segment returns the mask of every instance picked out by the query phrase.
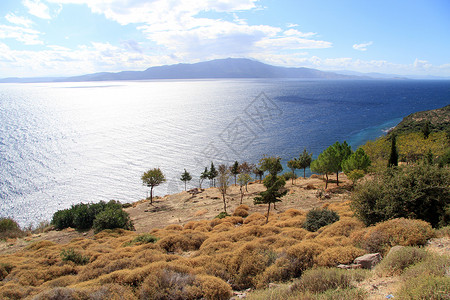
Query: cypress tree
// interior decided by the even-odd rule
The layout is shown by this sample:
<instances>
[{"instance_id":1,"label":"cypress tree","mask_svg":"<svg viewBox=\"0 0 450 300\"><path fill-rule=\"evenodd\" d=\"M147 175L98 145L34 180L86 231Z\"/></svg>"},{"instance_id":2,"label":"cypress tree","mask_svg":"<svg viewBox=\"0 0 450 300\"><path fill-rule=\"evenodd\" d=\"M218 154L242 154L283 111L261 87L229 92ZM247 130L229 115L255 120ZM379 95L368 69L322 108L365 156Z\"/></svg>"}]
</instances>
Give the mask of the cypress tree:
<instances>
[{"instance_id":1,"label":"cypress tree","mask_svg":"<svg viewBox=\"0 0 450 300\"><path fill-rule=\"evenodd\" d=\"M388 163L388 167L397 166L398 166L398 151L396 145L396 137L395 134L392 138L391 149L391 151Z\"/></svg>"}]
</instances>

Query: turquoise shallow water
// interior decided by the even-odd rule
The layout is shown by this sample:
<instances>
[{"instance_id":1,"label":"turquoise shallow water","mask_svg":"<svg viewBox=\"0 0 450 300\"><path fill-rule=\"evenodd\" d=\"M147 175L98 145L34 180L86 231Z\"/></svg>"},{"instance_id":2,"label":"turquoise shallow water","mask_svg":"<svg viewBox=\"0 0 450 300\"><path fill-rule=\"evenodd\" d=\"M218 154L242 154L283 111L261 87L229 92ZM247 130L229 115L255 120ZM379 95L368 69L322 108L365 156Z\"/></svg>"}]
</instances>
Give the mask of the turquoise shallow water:
<instances>
[{"instance_id":1,"label":"turquoise shallow water","mask_svg":"<svg viewBox=\"0 0 450 300\"><path fill-rule=\"evenodd\" d=\"M142 173L149 168L160 167L166 175L167 182L155 190L159 196L180 191L185 187L179 179L184 167L195 177L188 185L197 186L199 174L213 159L214 163L240 161L256 162L263 154L278 155L287 160L297 155L305 147L316 155L335 141L347 140L354 148L368 140L382 135L384 130L396 125L405 116L416 111L438 108L450 103L450 81L321 81L243 79L239 80L163 80L132 82L61 83L31 84L0 84L0 216L14 217L22 226L50 218L56 210L69 207L75 203L115 199L124 202L136 201L146 196L146 189L139 180Z\"/></svg>"}]
</instances>

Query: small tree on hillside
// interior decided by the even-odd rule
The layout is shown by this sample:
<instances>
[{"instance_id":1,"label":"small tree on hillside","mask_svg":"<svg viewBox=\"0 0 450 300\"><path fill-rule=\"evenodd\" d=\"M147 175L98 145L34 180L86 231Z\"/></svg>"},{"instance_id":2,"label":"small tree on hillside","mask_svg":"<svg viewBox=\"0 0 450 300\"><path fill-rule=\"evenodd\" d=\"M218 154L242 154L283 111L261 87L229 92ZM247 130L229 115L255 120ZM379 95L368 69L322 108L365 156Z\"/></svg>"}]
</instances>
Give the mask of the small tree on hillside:
<instances>
[{"instance_id":1,"label":"small tree on hillside","mask_svg":"<svg viewBox=\"0 0 450 300\"><path fill-rule=\"evenodd\" d=\"M199 181L199 186L200 190L202 188L202 184L204 180L209 178L209 172L207 167L205 167L205 170L201 173Z\"/></svg>"},{"instance_id":2,"label":"small tree on hillside","mask_svg":"<svg viewBox=\"0 0 450 300\"><path fill-rule=\"evenodd\" d=\"M214 165L212 161L211 164L209 174L210 184L210 186L212 182L212 186L216 187L215 186L215 179L218 175L218 174L217 170L216 170Z\"/></svg>"},{"instance_id":3,"label":"small tree on hillside","mask_svg":"<svg viewBox=\"0 0 450 300\"><path fill-rule=\"evenodd\" d=\"M185 186L185 191L187 188L186 189L187 182L188 182L192 180L192 177L189 172L185 171L187 170L185 168L184 171L181 176L180 180L184 182Z\"/></svg>"},{"instance_id":4,"label":"small tree on hillside","mask_svg":"<svg viewBox=\"0 0 450 300\"><path fill-rule=\"evenodd\" d=\"M231 173L234 177L235 185L237 184L237 176L240 172L239 171L239 165L238 161L234 161L236 162L230 167L230 171Z\"/></svg>"},{"instance_id":5,"label":"small tree on hillside","mask_svg":"<svg viewBox=\"0 0 450 300\"><path fill-rule=\"evenodd\" d=\"M264 171L259 168L260 167L254 166L253 171L253 172L257 178L258 176L260 181L261 179L262 181L262 177L264 176Z\"/></svg>"},{"instance_id":6,"label":"small tree on hillside","mask_svg":"<svg viewBox=\"0 0 450 300\"><path fill-rule=\"evenodd\" d=\"M247 185L252 179L252 178L249 174L245 173L240 173L237 179L237 181L240 187L240 193L241 197L240 200L240 204L242 204L244 194L243 187L244 186L248 187L247 186Z\"/></svg>"},{"instance_id":7,"label":"small tree on hillside","mask_svg":"<svg viewBox=\"0 0 450 300\"><path fill-rule=\"evenodd\" d=\"M430 121L427 120L423 126L422 128L422 132L424 136L424 139L428 139L429 136L431 132L430 125Z\"/></svg>"},{"instance_id":8,"label":"small tree on hillside","mask_svg":"<svg viewBox=\"0 0 450 300\"><path fill-rule=\"evenodd\" d=\"M305 170L304 171L304 178L306 177L305 175L306 171L305 171L307 167L310 167L312 160L312 153L308 153L306 149L306 147L304 150L300 156L299 156L297 168Z\"/></svg>"},{"instance_id":9,"label":"small tree on hillside","mask_svg":"<svg viewBox=\"0 0 450 300\"><path fill-rule=\"evenodd\" d=\"M218 180L218 188L222 195L224 208L224 212L227 213L226 199L226 195L230 182L231 173L228 167L227 166L222 164L223 165L219 165Z\"/></svg>"},{"instance_id":10,"label":"small tree on hillside","mask_svg":"<svg viewBox=\"0 0 450 300\"><path fill-rule=\"evenodd\" d=\"M345 160L342 164L342 168L344 172L344 173L348 175L351 171L356 170L360 170L366 172L371 163L369 156L365 153L364 149L360 147Z\"/></svg>"},{"instance_id":11,"label":"small tree on hillside","mask_svg":"<svg viewBox=\"0 0 450 300\"><path fill-rule=\"evenodd\" d=\"M325 157L321 157L321 153L318 158L315 160L311 162L311 166L310 167L312 171L317 173L320 174L325 175L326 179L326 184L325 189L327 189L328 183L329 177L328 179L328 175L331 171L332 172L330 167Z\"/></svg>"},{"instance_id":12,"label":"small tree on hillside","mask_svg":"<svg viewBox=\"0 0 450 300\"><path fill-rule=\"evenodd\" d=\"M391 146L391 150L389 159L388 163L388 167L398 166L398 152L396 144L396 135L393 135L392 137Z\"/></svg>"},{"instance_id":13,"label":"small tree on hillside","mask_svg":"<svg viewBox=\"0 0 450 300\"><path fill-rule=\"evenodd\" d=\"M294 185L295 174L295 171L298 167L298 160L296 158L292 158L294 159L288 161L287 164L288 168L290 168L292 172L292 173L294 176L291 176L292 181L292 185Z\"/></svg>"},{"instance_id":14,"label":"small tree on hillside","mask_svg":"<svg viewBox=\"0 0 450 300\"><path fill-rule=\"evenodd\" d=\"M156 168L149 170L143 174L141 178L143 182L143 185L150 187L150 204L152 205L153 192L153 188L160 185L162 183L166 181L166 179L164 175L160 169L159 168Z\"/></svg>"},{"instance_id":15,"label":"small tree on hillside","mask_svg":"<svg viewBox=\"0 0 450 300\"><path fill-rule=\"evenodd\" d=\"M272 203L275 205L276 202L280 202L281 200L280 198L284 196L288 192L284 188L285 184L285 180L280 176L276 176L274 179L272 174L269 174L264 180L264 185L267 189L266 191L260 192L260 196L254 197L254 204L267 204L268 206L266 218L266 224L268 223L270 211L270 207Z\"/></svg>"},{"instance_id":16,"label":"small tree on hillside","mask_svg":"<svg viewBox=\"0 0 450 300\"><path fill-rule=\"evenodd\" d=\"M271 201L264 203L269 203L269 211L270 209L270 203L274 203L274 209L276 209L275 204L278 200L274 199L282 196L277 196L279 191L285 184L285 180L278 178L278 173L282 172L283 168L281 164L281 157L263 157L259 163L259 168L260 170L269 172L269 175L265 178L263 183L266 188L271 191L264 194L260 194L262 198L258 200L259 202L264 201ZM282 181L284 185L280 186L280 184Z\"/></svg>"},{"instance_id":17,"label":"small tree on hillside","mask_svg":"<svg viewBox=\"0 0 450 300\"><path fill-rule=\"evenodd\" d=\"M244 162L239 165L239 174L245 174L249 175L250 180L245 184L246 190L248 193L248 184L252 179L250 175L255 167L253 164L249 164L246 162Z\"/></svg>"}]
</instances>

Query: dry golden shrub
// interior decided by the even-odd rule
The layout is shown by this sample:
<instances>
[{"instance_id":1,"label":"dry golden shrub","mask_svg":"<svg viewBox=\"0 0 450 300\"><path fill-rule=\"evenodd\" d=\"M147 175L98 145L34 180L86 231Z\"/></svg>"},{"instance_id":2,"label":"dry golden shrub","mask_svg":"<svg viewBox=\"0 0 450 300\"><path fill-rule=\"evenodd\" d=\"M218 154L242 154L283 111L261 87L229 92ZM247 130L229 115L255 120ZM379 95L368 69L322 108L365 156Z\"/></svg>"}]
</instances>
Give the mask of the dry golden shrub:
<instances>
[{"instance_id":1,"label":"dry golden shrub","mask_svg":"<svg viewBox=\"0 0 450 300\"><path fill-rule=\"evenodd\" d=\"M217 253L221 253L233 249L233 243L229 241L218 241L220 242L209 243L200 247L200 254L203 255L212 255Z\"/></svg>"},{"instance_id":2,"label":"dry golden shrub","mask_svg":"<svg viewBox=\"0 0 450 300\"><path fill-rule=\"evenodd\" d=\"M76 283L79 278L75 275L65 275L67 276L62 276L51 280L46 282L42 285L41 284L41 288L46 289L48 289L58 287L65 287Z\"/></svg>"},{"instance_id":3,"label":"dry golden shrub","mask_svg":"<svg viewBox=\"0 0 450 300\"><path fill-rule=\"evenodd\" d=\"M183 226L176 224L172 224L167 226L166 225L165 230L182 231L183 230Z\"/></svg>"},{"instance_id":4,"label":"dry golden shrub","mask_svg":"<svg viewBox=\"0 0 450 300\"><path fill-rule=\"evenodd\" d=\"M163 238L159 240L156 244L158 245L167 252L186 251L198 250L204 242L208 237L207 235L201 232L193 232L185 231L176 235L170 235Z\"/></svg>"},{"instance_id":5,"label":"dry golden shrub","mask_svg":"<svg viewBox=\"0 0 450 300\"><path fill-rule=\"evenodd\" d=\"M79 248L84 250L93 245L94 244L96 244L95 241L89 239L81 238L75 238L70 241L70 246L73 248Z\"/></svg>"},{"instance_id":6,"label":"dry golden shrub","mask_svg":"<svg viewBox=\"0 0 450 300\"><path fill-rule=\"evenodd\" d=\"M298 216L303 216L307 214L303 211L291 208L289 209L288 209L279 215L284 216L286 216L290 218L292 218Z\"/></svg>"},{"instance_id":7,"label":"dry golden shrub","mask_svg":"<svg viewBox=\"0 0 450 300\"><path fill-rule=\"evenodd\" d=\"M53 242L46 240L41 241L35 242L29 245L24 249L29 250L38 250L42 248L45 248L57 245Z\"/></svg>"},{"instance_id":8,"label":"dry golden shrub","mask_svg":"<svg viewBox=\"0 0 450 300\"><path fill-rule=\"evenodd\" d=\"M355 245L360 247L370 252L379 252L383 255L386 254L391 247L396 245L407 246L416 246L425 245L428 240L434 236L434 231L430 224L424 221L401 218L399 218L379 223L378 224L359 231L354 232L351 236Z\"/></svg>"},{"instance_id":9,"label":"dry golden shrub","mask_svg":"<svg viewBox=\"0 0 450 300\"><path fill-rule=\"evenodd\" d=\"M249 206L245 204L242 204L238 206L237 209L240 209L248 211L250 210L250 207Z\"/></svg>"},{"instance_id":10,"label":"dry golden shrub","mask_svg":"<svg viewBox=\"0 0 450 300\"><path fill-rule=\"evenodd\" d=\"M322 253L318 255L317 260L317 264L320 266L334 267L340 264L348 264L352 262L356 258L367 253L363 249L352 246L336 246L329 248L325 249Z\"/></svg>"},{"instance_id":11,"label":"dry golden shrub","mask_svg":"<svg viewBox=\"0 0 450 300\"><path fill-rule=\"evenodd\" d=\"M288 227L293 227L302 228L303 225L306 220L306 216L304 215L298 215L300 216L291 217L287 219L279 221L276 221L272 223L273 225L281 228Z\"/></svg>"},{"instance_id":12,"label":"dry golden shrub","mask_svg":"<svg viewBox=\"0 0 450 300\"><path fill-rule=\"evenodd\" d=\"M343 246L352 245L354 241L350 238L344 236L324 237L323 238L318 236L313 241L325 247Z\"/></svg>"},{"instance_id":13,"label":"dry golden shrub","mask_svg":"<svg viewBox=\"0 0 450 300\"><path fill-rule=\"evenodd\" d=\"M4 283L0 290L0 299L23 299L30 295L34 294L38 292L38 289L34 287L28 286L23 286L18 284L14 282L9 281L9 282Z\"/></svg>"},{"instance_id":14,"label":"dry golden shrub","mask_svg":"<svg viewBox=\"0 0 450 300\"><path fill-rule=\"evenodd\" d=\"M233 216L237 216L242 217L244 218L248 216L249 214L248 210L243 209L238 207L238 209L237 207L233 213Z\"/></svg>"},{"instance_id":15,"label":"dry golden shrub","mask_svg":"<svg viewBox=\"0 0 450 300\"><path fill-rule=\"evenodd\" d=\"M166 254L161 252L163 250L148 249L144 249L143 245L139 247L134 247L141 250L137 251L133 258L136 262L137 265L139 263L143 265L159 261L169 261L174 259L175 258L171 255Z\"/></svg>"},{"instance_id":16,"label":"dry golden shrub","mask_svg":"<svg viewBox=\"0 0 450 300\"><path fill-rule=\"evenodd\" d=\"M84 281L96 278L102 275L110 273L119 270L136 268L142 265L135 260L127 257L123 258L113 258L109 255L110 259L107 257L101 257L91 264L88 268L84 268L79 275L80 280Z\"/></svg>"},{"instance_id":17,"label":"dry golden shrub","mask_svg":"<svg viewBox=\"0 0 450 300\"><path fill-rule=\"evenodd\" d=\"M274 249L279 250L284 250L284 249L296 244L300 241L299 240L291 238L289 238L277 237L275 242L271 245Z\"/></svg>"},{"instance_id":18,"label":"dry golden shrub","mask_svg":"<svg viewBox=\"0 0 450 300\"><path fill-rule=\"evenodd\" d=\"M311 240L316 238L319 234L318 232L308 232L305 236L305 238L303 239L307 240Z\"/></svg>"},{"instance_id":19,"label":"dry golden shrub","mask_svg":"<svg viewBox=\"0 0 450 300\"><path fill-rule=\"evenodd\" d=\"M211 300L227 300L233 295L231 287L227 283L220 279L216 277L205 275L199 275L195 277L195 281L199 283L202 292L202 296L206 299Z\"/></svg>"},{"instance_id":20,"label":"dry golden shrub","mask_svg":"<svg viewBox=\"0 0 450 300\"><path fill-rule=\"evenodd\" d=\"M183 227L184 230L193 230L197 227L201 225L204 222L202 221L190 221L186 223Z\"/></svg>"},{"instance_id":21,"label":"dry golden shrub","mask_svg":"<svg viewBox=\"0 0 450 300\"><path fill-rule=\"evenodd\" d=\"M286 281L290 279L295 275L293 266L290 259L289 260L287 256L284 252L276 261L275 263L266 268L264 272L258 275L256 279L256 287L259 289L265 288L269 283Z\"/></svg>"},{"instance_id":22,"label":"dry golden shrub","mask_svg":"<svg viewBox=\"0 0 450 300\"><path fill-rule=\"evenodd\" d=\"M318 238L324 237L328 237L343 236L349 237L352 232L359 230L365 227L363 223L355 218L343 217L338 221L331 224L323 227L318 230L319 233Z\"/></svg>"},{"instance_id":23,"label":"dry golden shrub","mask_svg":"<svg viewBox=\"0 0 450 300\"><path fill-rule=\"evenodd\" d=\"M105 299L112 300L134 300L139 298L135 295L130 287L128 287L116 284L108 284L100 287L89 289L84 292L89 295L89 300L101 300Z\"/></svg>"},{"instance_id":24,"label":"dry golden shrub","mask_svg":"<svg viewBox=\"0 0 450 300\"><path fill-rule=\"evenodd\" d=\"M325 247L317 243L310 241L302 241L290 247L286 251L287 256L291 263L294 276L299 276L305 270L314 266L316 261L317 256L324 251Z\"/></svg>"},{"instance_id":25,"label":"dry golden shrub","mask_svg":"<svg viewBox=\"0 0 450 300\"><path fill-rule=\"evenodd\" d=\"M287 227L289 228L284 228L280 234L280 236L285 237L286 237L298 240L303 240L309 232L305 229L301 228L291 228Z\"/></svg>"},{"instance_id":26,"label":"dry golden shrub","mask_svg":"<svg viewBox=\"0 0 450 300\"><path fill-rule=\"evenodd\" d=\"M229 222L223 222L216 226L214 226L212 231L215 232L220 232L233 230L235 227L236 226Z\"/></svg>"},{"instance_id":27,"label":"dry golden shrub","mask_svg":"<svg viewBox=\"0 0 450 300\"><path fill-rule=\"evenodd\" d=\"M354 216L354 212L351 210L350 205L350 201L345 201L343 202L339 202L327 203L328 205L328 209L332 210L337 212L341 218L346 217L352 217Z\"/></svg>"},{"instance_id":28,"label":"dry golden shrub","mask_svg":"<svg viewBox=\"0 0 450 300\"><path fill-rule=\"evenodd\" d=\"M254 213L245 218L245 219L243 223L245 224L254 225L264 225L266 222L266 217L263 215L259 213Z\"/></svg>"},{"instance_id":29,"label":"dry golden shrub","mask_svg":"<svg viewBox=\"0 0 450 300\"><path fill-rule=\"evenodd\" d=\"M280 228L268 225L266 226L258 226L255 225L251 226L245 226L236 231L232 233L233 239L234 241L238 241L242 240L249 241L253 240L254 238L267 237L279 234L282 230Z\"/></svg>"}]
</instances>

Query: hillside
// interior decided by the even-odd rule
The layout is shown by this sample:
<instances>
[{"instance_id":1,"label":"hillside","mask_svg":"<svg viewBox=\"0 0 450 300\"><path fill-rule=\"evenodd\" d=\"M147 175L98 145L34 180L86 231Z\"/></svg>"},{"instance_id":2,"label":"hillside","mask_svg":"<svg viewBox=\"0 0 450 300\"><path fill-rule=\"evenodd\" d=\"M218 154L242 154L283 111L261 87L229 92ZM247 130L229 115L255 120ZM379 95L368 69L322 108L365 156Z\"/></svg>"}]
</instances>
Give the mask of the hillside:
<instances>
[{"instance_id":1,"label":"hillside","mask_svg":"<svg viewBox=\"0 0 450 300\"><path fill-rule=\"evenodd\" d=\"M436 132L448 130L450 127L450 105L437 109L425 111L417 112L409 115L402 120L389 134L399 134L406 133L417 132L421 131L427 121L429 122L429 127L432 132Z\"/></svg>"}]
</instances>

